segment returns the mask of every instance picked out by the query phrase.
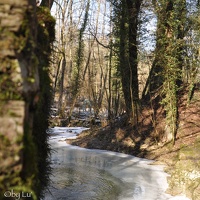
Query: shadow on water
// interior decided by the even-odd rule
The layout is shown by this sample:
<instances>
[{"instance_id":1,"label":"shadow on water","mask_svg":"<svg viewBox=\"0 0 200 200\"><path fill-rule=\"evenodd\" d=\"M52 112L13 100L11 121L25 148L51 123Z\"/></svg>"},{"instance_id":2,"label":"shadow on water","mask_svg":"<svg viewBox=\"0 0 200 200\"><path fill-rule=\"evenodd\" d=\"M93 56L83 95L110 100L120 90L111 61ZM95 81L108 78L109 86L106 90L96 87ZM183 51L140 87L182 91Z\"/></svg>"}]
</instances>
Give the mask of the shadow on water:
<instances>
[{"instance_id":1,"label":"shadow on water","mask_svg":"<svg viewBox=\"0 0 200 200\"><path fill-rule=\"evenodd\" d=\"M109 200L113 199L117 200L122 190L123 182L113 176L104 170L102 170L92 167L86 166L88 167L81 166L71 163L63 165L57 165L52 166L53 168L52 175L51 179L52 181L49 187L49 194L48 190L45 196L45 200L57 199L60 200L99 200Z\"/></svg>"}]
</instances>

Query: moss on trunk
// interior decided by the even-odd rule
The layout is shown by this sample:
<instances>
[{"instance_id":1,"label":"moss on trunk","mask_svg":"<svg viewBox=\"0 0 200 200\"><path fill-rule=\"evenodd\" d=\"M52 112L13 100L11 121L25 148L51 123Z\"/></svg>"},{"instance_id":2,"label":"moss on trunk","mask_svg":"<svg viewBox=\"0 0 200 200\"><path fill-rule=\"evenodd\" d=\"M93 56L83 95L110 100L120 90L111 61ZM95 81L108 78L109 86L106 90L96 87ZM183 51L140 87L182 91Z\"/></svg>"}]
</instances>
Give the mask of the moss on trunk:
<instances>
[{"instance_id":1,"label":"moss on trunk","mask_svg":"<svg viewBox=\"0 0 200 200\"><path fill-rule=\"evenodd\" d=\"M47 143L47 136L45 131L48 126L48 117L51 95L50 79L48 74L49 58L51 50L51 43L53 42L55 33L54 29L55 21L50 15L50 12L44 8L38 8L37 14L35 2L30 0L12 1L0 1L0 35L1 39L0 44L0 100L0 137L1 141L0 146L0 199L13 199L12 194L22 195L22 192L28 194L27 199L35 199L39 198L41 191L43 178L48 176L44 175L46 164L42 164L47 158L49 150Z\"/></svg>"}]
</instances>

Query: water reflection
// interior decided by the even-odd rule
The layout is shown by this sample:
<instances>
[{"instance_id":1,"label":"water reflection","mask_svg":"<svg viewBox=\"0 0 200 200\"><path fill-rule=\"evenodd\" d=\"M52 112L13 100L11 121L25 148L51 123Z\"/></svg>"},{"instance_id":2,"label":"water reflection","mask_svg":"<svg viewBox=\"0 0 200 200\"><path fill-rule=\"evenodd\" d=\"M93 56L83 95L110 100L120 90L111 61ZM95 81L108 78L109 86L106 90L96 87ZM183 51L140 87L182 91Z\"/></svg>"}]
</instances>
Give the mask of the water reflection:
<instances>
[{"instance_id":1,"label":"water reflection","mask_svg":"<svg viewBox=\"0 0 200 200\"><path fill-rule=\"evenodd\" d=\"M87 166L88 167L78 166L71 163L63 165L54 165L51 178L52 182L49 188L50 193L46 192L45 200L56 200L54 199L61 200L100 200L109 200L113 199L117 200L122 190L123 183L118 179L114 177L106 171L91 167Z\"/></svg>"}]
</instances>

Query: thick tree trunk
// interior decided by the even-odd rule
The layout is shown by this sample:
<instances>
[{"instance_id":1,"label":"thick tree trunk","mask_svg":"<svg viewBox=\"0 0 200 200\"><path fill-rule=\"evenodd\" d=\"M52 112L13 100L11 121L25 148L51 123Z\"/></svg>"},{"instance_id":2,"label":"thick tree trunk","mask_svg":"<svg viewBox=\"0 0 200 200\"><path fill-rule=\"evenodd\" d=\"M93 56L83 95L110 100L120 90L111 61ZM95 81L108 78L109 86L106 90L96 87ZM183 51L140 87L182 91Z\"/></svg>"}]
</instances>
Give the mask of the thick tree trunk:
<instances>
[{"instance_id":1,"label":"thick tree trunk","mask_svg":"<svg viewBox=\"0 0 200 200\"><path fill-rule=\"evenodd\" d=\"M37 100L37 93L39 89L39 81L37 59L34 51L36 39L36 32L37 28L36 23L35 6L35 2L29 0L12 1L0 0L0 22L1 20L0 35L1 39L0 44L0 93L0 136L1 140L0 149L1 152L0 157L0 193L5 192L14 186L23 187L30 190L32 183L28 184L22 181L21 176L24 160L22 149L27 145L31 147L31 140L33 117L35 107ZM36 173L36 169L33 167L30 171L32 176ZM34 167L34 158L30 158L29 163ZM24 143L24 138L28 139L26 144ZM0 194L0 199L4 195ZM26 180L27 177L22 177Z\"/></svg>"},{"instance_id":2,"label":"thick tree trunk","mask_svg":"<svg viewBox=\"0 0 200 200\"><path fill-rule=\"evenodd\" d=\"M130 88L131 106L131 110L132 112L130 116L133 124L137 124L138 118L138 111L139 97L139 93L138 74L138 57L137 46L138 28L139 24L138 23L138 18L140 10L140 7L142 0L126 0L128 12L129 30L129 36L128 34L129 42L129 58L130 78Z\"/></svg>"},{"instance_id":3,"label":"thick tree trunk","mask_svg":"<svg viewBox=\"0 0 200 200\"><path fill-rule=\"evenodd\" d=\"M0 0L0 35L1 39L0 44L0 122L1 125L0 130L0 185L0 199L4 198L4 193L12 189L14 193L27 192L32 191L31 196L36 199L41 189L41 181L44 181L44 178L39 177L45 170L42 171L42 163L44 163L48 153L46 146L47 137L46 133L47 123L47 111L49 100L50 81L48 76L48 72L47 68L49 59L50 45L54 38L54 29L55 21L51 17L47 9L37 9L40 13L36 11L36 5L35 1L29 0L22 0L18 1L12 0ZM40 20L38 16L40 14Z\"/></svg>"},{"instance_id":4,"label":"thick tree trunk","mask_svg":"<svg viewBox=\"0 0 200 200\"><path fill-rule=\"evenodd\" d=\"M120 46L119 50L120 66L120 70L122 82L122 88L123 90L126 107L126 111L128 114L129 116L129 111L130 113L132 109L131 106L130 87L130 70L128 60L128 31L126 26L125 26L127 23L127 12L126 5L125 1L122 1L121 6L121 10L120 29L120 33L119 31L120 37Z\"/></svg>"},{"instance_id":5,"label":"thick tree trunk","mask_svg":"<svg viewBox=\"0 0 200 200\"><path fill-rule=\"evenodd\" d=\"M181 83L181 74L183 63L183 50L184 44L183 40L184 36L184 31L186 16L186 0L178 1L169 0L165 1L160 0L159 4L154 0L154 5L157 11L157 16L158 20L157 25L157 41L155 53L155 58L145 89L143 93L143 98L147 96L149 100L153 96L159 96L163 104L166 111L166 127L165 136L166 142L175 141L176 131L177 133L178 113L177 96Z\"/></svg>"},{"instance_id":6,"label":"thick tree trunk","mask_svg":"<svg viewBox=\"0 0 200 200\"><path fill-rule=\"evenodd\" d=\"M139 97L138 80L138 76L137 47L138 22L138 17L140 9L141 2L140 0L136 1L129 1L123 0L121 6L120 32L120 67L122 80L122 84L123 90L126 106L126 110L130 118L130 120L134 125L137 124L138 106ZM127 26L128 23L128 28Z\"/></svg>"}]
</instances>

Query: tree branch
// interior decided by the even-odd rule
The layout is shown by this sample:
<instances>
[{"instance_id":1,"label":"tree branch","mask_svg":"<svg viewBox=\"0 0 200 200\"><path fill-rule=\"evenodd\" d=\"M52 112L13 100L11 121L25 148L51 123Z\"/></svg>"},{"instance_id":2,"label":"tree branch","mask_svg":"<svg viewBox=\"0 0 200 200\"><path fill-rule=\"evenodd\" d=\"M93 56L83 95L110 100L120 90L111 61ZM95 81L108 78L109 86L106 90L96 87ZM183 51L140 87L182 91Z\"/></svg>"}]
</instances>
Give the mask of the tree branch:
<instances>
[{"instance_id":1,"label":"tree branch","mask_svg":"<svg viewBox=\"0 0 200 200\"><path fill-rule=\"evenodd\" d=\"M105 48L111 49L110 45L105 45L99 41L97 37L96 38L96 34L93 34L90 30L90 33L95 39L97 43Z\"/></svg>"}]
</instances>

